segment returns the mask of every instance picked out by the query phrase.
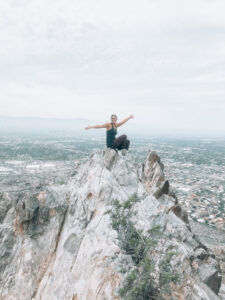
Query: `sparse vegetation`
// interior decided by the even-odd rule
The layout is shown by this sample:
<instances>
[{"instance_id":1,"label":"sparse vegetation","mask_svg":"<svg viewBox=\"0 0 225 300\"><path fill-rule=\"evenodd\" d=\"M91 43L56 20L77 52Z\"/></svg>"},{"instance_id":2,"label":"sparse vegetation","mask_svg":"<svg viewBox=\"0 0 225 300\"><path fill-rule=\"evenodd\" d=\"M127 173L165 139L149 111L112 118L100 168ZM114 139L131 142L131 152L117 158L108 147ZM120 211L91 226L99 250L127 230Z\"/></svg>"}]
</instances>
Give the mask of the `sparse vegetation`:
<instances>
[{"instance_id":1,"label":"sparse vegetation","mask_svg":"<svg viewBox=\"0 0 225 300\"><path fill-rule=\"evenodd\" d=\"M67 183L66 182L62 180L60 182L59 180L59 185L63 185Z\"/></svg>"},{"instance_id":2,"label":"sparse vegetation","mask_svg":"<svg viewBox=\"0 0 225 300\"><path fill-rule=\"evenodd\" d=\"M160 286L162 286L166 285L172 281L173 282L179 282L180 278L178 273L174 270L173 269L170 262L171 262L172 257L178 253L174 251L169 251L167 252L166 252L163 258L160 263Z\"/></svg>"},{"instance_id":3,"label":"sparse vegetation","mask_svg":"<svg viewBox=\"0 0 225 300\"><path fill-rule=\"evenodd\" d=\"M156 226L149 230L144 234L142 230L137 229L132 221L132 217L135 213L134 208L134 204L139 200L136 194L135 194L122 203L117 200L112 201L111 209L109 209L106 213L110 215L112 227L118 234L119 245L125 256L130 256L132 260L132 265L129 264L129 260L124 258L120 260L120 272L125 274L125 278L118 292L123 299L130 300L158 299L159 291L156 281L153 275L155 268L154 261L152 260L151 253L156 247L163 234L161 226ZM177 274L174 274L171 268L170 259L174 253L169 252L161 256L165 259L162 260L162 271L160 274L161 284L164 285L172 281L176 282L177 278L178 280Z\"/></svg>"}]
</instances>

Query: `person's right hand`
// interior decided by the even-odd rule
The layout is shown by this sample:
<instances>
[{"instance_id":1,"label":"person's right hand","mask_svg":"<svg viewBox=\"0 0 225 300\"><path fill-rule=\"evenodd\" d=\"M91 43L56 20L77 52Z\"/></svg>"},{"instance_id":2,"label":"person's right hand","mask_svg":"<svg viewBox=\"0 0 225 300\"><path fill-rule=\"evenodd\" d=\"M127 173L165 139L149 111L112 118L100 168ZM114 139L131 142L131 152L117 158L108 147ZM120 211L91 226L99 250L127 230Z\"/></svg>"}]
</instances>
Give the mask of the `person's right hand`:
<instances>
[{"instance_id":1,"label":"person's right hand","mask_svg":"<svg viewBox=\"0 0 225 300\"><path fill-rule=\"evenodd\" d=\"M85 128L86 130L91 129L91 126L89 125Z\"/></svg>"}]
</instances>

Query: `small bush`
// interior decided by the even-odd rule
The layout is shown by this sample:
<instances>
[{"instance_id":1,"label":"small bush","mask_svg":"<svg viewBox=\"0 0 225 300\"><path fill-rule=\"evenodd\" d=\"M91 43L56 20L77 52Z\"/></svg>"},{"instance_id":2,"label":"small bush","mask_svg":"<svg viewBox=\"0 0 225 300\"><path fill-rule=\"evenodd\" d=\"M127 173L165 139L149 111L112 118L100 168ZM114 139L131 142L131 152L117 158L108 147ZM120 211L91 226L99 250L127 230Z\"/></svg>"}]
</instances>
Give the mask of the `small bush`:
<instances>
[{"instance_id":1,"label":"small bush","mask_svg":"<svg viewBox=\"0 0 225 300\"><path fill-rule=\"evenodd\" d=\"M173 269L170 262L171 262L172 257L177 254L177 252L169 251L167 252L166 252L160 264L160 284L161 286L166 285L170 282L178 283L180 280L179 274L175 271Z\"/></svg>"},{"instance_id":2,"label":"small bush","mask_svg":"<svg viewBox=\"0 0 225 300\"><path fill-rule=\"evenodd\" d=\"M158 299L159 291L155 279L152 275L155 270L155 266L153 261L151 258L151 253L156 247L163 235L161 226L158 225L148 230L144 235L142 230L136 229L131 217L135 214L134 208L134 204L140 201L135 193L125 202L121 203L117 200L112 201L111 208L106 213L110 215L112 228L117 231L119 245L124 255L122 259L120 259L120 272L126 276L118 292L122 299L131 300L148 300ZM172 256L177 253L170 251L163 254L160 264L159 284L166 289L170 289L168 283L172 281L177 282L179 278L178 273L174 272L170 263ZM131 257L133 264L129 264L127 257Z\"/></svg>"},{"instance_id":3,"label":"small bush","mask_svg":"<svg viewBox=\"0 0 225 300\"><path fill-rule=\"evenodd\" d=\"M125 255L130 255L133 262L133 267L130 272L127 268L126 261L122 260L120 262L120 271L127 274L121 288L119 290L119 295L123 298L129 300L155 299L158 292L155 282L151 275L154 270L154 264L149 255L151 248L155 247L157 243L157 239L161 234L159 225L147 232L147 235L143 235L141 230L136 229L131 218L135 212L133 208L134 204L139 200L136 194L134 194L123 203L121 203L117 200L112 201L112 208L106 212L111 218L111 222L113 229L117 231L118 235L119 245ZM155 240L150 238L154 236Z\"/></svg>"}]
</instances>

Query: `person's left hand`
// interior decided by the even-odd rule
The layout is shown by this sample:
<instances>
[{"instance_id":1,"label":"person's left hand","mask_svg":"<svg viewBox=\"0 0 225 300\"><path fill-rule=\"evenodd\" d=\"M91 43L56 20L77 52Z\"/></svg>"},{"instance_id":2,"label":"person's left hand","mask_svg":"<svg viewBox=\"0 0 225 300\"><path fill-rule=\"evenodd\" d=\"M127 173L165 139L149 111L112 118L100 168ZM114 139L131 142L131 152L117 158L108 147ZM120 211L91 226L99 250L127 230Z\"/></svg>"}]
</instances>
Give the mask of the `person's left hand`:
<instances>
[{"instance_id":1,"label":"person's left hand","mask_svg":"<svg viewBox=\"0 0 225 300\"><path fill-rule=\"evenodd\" d=\"M129 117L130 119L134 118L134 115L130 115Z\"/></svg>"}]
</instances>

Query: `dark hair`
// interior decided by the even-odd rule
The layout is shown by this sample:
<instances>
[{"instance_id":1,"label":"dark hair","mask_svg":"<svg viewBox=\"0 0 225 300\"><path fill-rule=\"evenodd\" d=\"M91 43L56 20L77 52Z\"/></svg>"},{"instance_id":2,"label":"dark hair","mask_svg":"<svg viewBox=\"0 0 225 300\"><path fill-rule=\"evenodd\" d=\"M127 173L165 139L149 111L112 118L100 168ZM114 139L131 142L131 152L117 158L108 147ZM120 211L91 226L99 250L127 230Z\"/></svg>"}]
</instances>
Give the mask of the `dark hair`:
<instances>
[{"instance_id":1,"label":"dark hair","mask_svg":"<svg viewBox=\"0 0 225 300\"><path fill-rule=\"evenodd\" d=\"M112 119L112 117L116 117L117 119L117 115L116 114L112 114L111 117Z\"/></svg>"}]
</instances>

